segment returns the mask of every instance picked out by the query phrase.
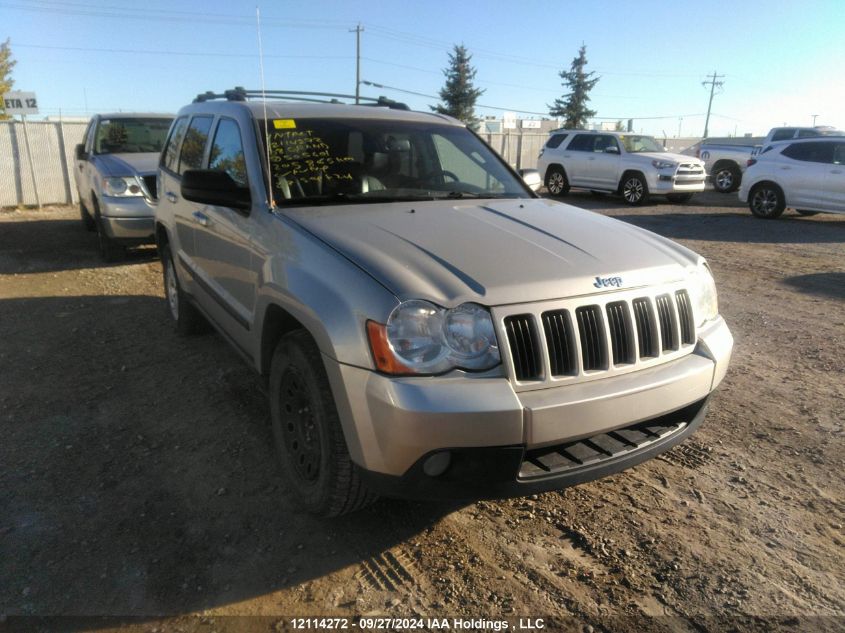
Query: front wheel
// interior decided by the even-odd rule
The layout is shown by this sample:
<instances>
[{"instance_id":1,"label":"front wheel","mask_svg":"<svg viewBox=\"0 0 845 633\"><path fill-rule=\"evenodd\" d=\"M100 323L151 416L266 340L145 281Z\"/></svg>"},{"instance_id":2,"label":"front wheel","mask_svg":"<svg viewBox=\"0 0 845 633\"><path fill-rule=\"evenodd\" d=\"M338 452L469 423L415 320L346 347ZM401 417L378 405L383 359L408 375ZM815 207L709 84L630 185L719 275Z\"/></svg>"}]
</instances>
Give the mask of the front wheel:
<instances>
[{"instance_id":1,"label":"front wheel","mask_svg":"<svg viewBox=\"0 0 845 633\"><path fill-rule=\"evenodd\" d=\"M681 204L688 202L692 198L693 194L689 193L684 194L667 194L667 200L672 203Z\"/></svg>"},{"instance_id":2,"label":"front wheel","mask_svg":"<svg viewBox=\"0 0 845 633\"><path fill-rule=\"evenodd\" d=\"M371 503L376 497L365 485L356 466L352 461L343 434L340 421L319 350L305 330L297 330L284 336L276 347L271 363L270 388L270 403L273 434L284 478L300 504L308 511L318 516L333 517L351 512Z\"/></svg>"},{"instance_id":3,"label":"front wheel","mask_svg":"<svg viewBox=\"0 0 845 633\"><path fill-rule=\"evenodd\" d=\"M739 186L741 175L739 169L733 166L720 166L713 174L713 181L714 189L720 193L730 193L736 190Z\"/></svg>"},{"instance_id":4,"label":"front wheel","mask_svg":"<svg viewBox=\"0 0 845 633\"><path fill-rule=\"evenodd\" d=\"M623 181L621 188L622 197L627 204L634 206L643 204L647 199L649 194L648 190L648 186L642 175L638 174L629 174Z\"/></svg>"},{"instance_id":5,"label":"front wheel","mask_svg":"<svg viewBox=\"0 0 845 633\"><path fill-rule=\"evenodd\" d=\"M570 186L565 172L560 167L552 167L547 171L545 185L550 194L556 197L565 195L570 191Z\"/></svg>"},{"instance_id":6,"label":"front wheel","mask_svg":"<svg viewBox=\"0 0 845 633\"><path fill-rule=\"evenodd\" d=\"M98 238L100 255L103 261L109 263L123 259L126 255L126 247L112 239L107 233L103 225L103 221L100 213L99 204L95 198L93 202L94 217Z\"/></svg>"},{"instance_id":7,"label":"front wheel","mask_svg":"<svg viewBox=\"0 0 845 633\"><path fill-rule=\"evenodd\" d=\"M84 202L80 198L79 206L81 219L86 230L90 232L93 232L97 230L97 224L94 219L89 212Z\"/></svg>"},{"instance_id":8,"label":"front wheel","mask_svg":"<svg viewBox=\"0 0 845 633\"><path fill-rule=\"evenodd\" d=\"M777 186L770 184L764 183L754 187L749 196L749 207L752 213L757 217L765 219L774 219L779 217L785 210L785 200L782 192Z\"/></svg>"}]
</instances>

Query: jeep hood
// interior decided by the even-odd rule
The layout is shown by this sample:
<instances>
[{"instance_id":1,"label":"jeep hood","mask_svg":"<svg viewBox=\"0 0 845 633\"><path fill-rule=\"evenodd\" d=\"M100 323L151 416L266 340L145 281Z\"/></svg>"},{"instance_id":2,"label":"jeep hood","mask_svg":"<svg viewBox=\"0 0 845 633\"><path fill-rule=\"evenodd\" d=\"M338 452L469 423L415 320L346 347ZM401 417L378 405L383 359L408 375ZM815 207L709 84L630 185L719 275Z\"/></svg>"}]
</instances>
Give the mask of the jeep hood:
<instances>
[{"instance_id":1,"label":"jeep hood","mask_svg":"<svg viewBox=\"0 0 845 633\"><path fill-rule=\"evenodd\" d=\"M400 299L421 298L449 308L467 300L490 306L593 294L618 289L613 286L596 285L601 278L620 277L622 289L676 281L684 277L685 269L694 265L699 257L684 247L635 226L571 206L544 199L493 200L433 201L284 209L284 214L373 276Z\"/></svg>"},{"instance_id":2,"label":"jeep hood","mask_svg":"<svg viewBox=\"0 0 845 633\"><path fill-rule=\"evenodd\" d=\"M100 170L104 175L117 177L152 174L156 171L160 155L156 152L145 152L141 153L126 153L104 154L95 155Z\"/></svg>"}]
</instances>

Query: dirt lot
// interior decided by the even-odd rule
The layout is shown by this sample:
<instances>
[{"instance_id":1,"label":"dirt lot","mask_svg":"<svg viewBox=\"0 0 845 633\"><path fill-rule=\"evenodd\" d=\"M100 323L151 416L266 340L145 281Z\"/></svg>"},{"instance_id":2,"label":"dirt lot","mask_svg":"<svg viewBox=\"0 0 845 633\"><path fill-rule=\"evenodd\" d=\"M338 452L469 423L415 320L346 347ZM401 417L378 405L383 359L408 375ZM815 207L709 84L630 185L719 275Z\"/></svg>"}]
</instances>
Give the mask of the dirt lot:
<instances>
[{"instance_id":1,"label":"dirt lot","mask_svg":"<svg viewBox=\"0 0 845 633\"><path fill-rule=\"evenodd\" d=\"M632 211L617 200L572 193L567 201L636 224L681 242L708 257L718 280L721 308L737 340L732 365L701 430L689 441L660 458L602 481L526 499L453 505L386 501L342 520L321 521L297 513L275 467L266 401L257 378L216 334L181 340L172 331L164 307L160 265L151 249L133 253L125 263L105 266L98 261L95 236L84 231L74 208L0 212L0 615L0 631L33 623L16 615L140 616L124 625L139 631L291 628L285 616L376 614L500 618L546 618L546 630L601 631L842 630L845 626L845 448L845 216L784 217L779 221L757 221L732 197L708 192L686 207L659 202ZM117 621L54 621L46 627L111 628Z\"/></svg>"}]
</instances>

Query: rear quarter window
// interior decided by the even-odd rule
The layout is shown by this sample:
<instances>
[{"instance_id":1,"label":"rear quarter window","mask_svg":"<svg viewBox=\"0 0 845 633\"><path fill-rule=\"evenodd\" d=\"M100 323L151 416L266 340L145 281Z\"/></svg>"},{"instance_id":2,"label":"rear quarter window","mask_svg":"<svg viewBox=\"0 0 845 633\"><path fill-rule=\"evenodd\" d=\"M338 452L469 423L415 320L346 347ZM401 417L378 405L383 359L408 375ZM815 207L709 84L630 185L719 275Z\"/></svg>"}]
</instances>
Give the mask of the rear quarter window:
<instances>
[{"instance_id":1,"label":"rear quarter window","mask_svg":"<svg viewBox=\"0 0 845 633\"><path fill-rule=\"evenodd\" d=\"M172 127L161 158L161 166L171 171L175 172L178 165L178 151L183 137L187 128L187 117L183 116L178 118L174 123Z\"/></svg>"},{"instance_id":2,"label":"rear quarter window","mask_svg":"<svg viewBox=\"0 0 845 633\"><path fill-rule=\"evenodd\" d=\"M551 148L551 149L559 147L563 141L567 138L568 134L557 134L551 136L548 140L546 144L546 148Z\"/></svg>"}]
</instances>

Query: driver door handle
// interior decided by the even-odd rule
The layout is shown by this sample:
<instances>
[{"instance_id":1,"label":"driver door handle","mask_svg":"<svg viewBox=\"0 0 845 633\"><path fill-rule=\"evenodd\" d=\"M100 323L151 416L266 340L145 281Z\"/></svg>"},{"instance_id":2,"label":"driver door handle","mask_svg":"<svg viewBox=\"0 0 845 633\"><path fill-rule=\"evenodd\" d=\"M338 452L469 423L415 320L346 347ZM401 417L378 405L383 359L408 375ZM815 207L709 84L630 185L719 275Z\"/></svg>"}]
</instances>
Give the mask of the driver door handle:
<instances>
[{"instance_id":1,"label":"driver door handle","mask_svg":"<svg viewBox=\"0 0 845 633\"><path fill-rule=\"evenodd\" d=\"M166 197L170 203L176 203L178 199L176 195L174 193L170 192L166 192Z\"/></svg>"}]
</instances>

